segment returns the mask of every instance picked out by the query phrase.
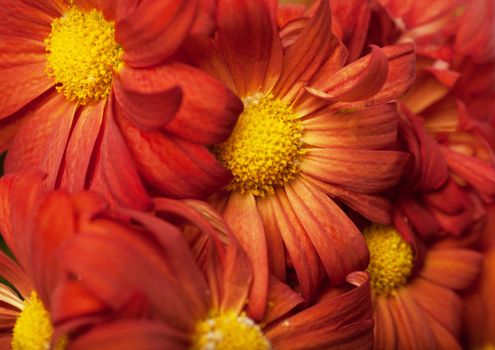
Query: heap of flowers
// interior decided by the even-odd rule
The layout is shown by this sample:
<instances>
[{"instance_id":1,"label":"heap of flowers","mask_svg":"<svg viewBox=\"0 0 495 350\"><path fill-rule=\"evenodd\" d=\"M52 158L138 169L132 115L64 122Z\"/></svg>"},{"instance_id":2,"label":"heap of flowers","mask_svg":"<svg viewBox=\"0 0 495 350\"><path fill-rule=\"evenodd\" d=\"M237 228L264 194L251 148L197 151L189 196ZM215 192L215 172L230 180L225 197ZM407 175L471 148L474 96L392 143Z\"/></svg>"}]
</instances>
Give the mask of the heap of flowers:
<instances>
[{"instance_id":1,"label":"heap of flowers","mask_svg":"<svg viewBox=\"0 0 495 350\"><path fill-rule=\"evenodd\" d=\"M4 153L3 175L0 179L0 232L6 247L0 252L0 350L266 350L385 349L415 350L490 349L495 347L495 304L491 295L495 285L495 0L325 0L303 1L247 0L0 0L0 152Z\"/></svg>"}]
</instances>

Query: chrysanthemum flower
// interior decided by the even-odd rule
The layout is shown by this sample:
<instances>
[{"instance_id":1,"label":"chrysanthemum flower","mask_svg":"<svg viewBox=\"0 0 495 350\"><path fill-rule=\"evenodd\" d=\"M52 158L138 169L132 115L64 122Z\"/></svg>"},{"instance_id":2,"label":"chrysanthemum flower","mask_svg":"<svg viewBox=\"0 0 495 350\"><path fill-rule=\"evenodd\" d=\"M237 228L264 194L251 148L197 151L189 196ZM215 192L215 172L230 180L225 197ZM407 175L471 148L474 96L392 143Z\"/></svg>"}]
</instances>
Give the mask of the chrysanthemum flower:
<instances>
[{"instance_id":1,"label":"chrysanthemum flower","mask_svg":"<svg viewBox=\"0 0 495 350\"><path fill-rule=\"evenodd\" d=\"M407 240L392 226L373 225L364 230L364 234L370 250L370 264L368 270L371 276L372 293L374 297L375 336L374 343L375 349L460 349L459 339L462 329L463 304L456 292L470 286L475 280L480 268L481 254L455 245L438 243L423 250L417 242Z\"/></svg>"},{"instance_id":2,"label":"chrysanthemum flower","mask_svg":"<svg viewBox=\"0 0 495 350\"><path fill-rule=\"evenodd\" d=\"M270 285L268 312L262 322L256 323L246 309L252 278L252 269L249 259L226 226L212 209L202 204L201 214L190 206L165 199L155 199L156 216L127 209L120 212L134 220L136 232L133 236L118 234L104 237L96 234L80 235L60 253L69 270L78 276L87 288L117 309L121 300L130 293L142 296L144 310L136 317L119 317L96 326L71 342L71 350L152 349L236 350L301 349L323 349L337 347L344 349L369 349L372 345L372 327L368 274L364 272L355 272L346 277L348 283L339 290L334 289L324 292L316 304L305 307L303 299L284 284L272 278ZM170 225L158 217L179 214L197 223L206 239L199 268L181 232L171 230ZM216 219L207 221L203 215ZM215 222L215 229L210 222Z\"/></svg>"},{"instance_id":3,"label":"chrysanthemum flower","mask_svg":"<svg viewBox=\"0 0 495 350\"><path fill-rule=\"evenodd\" d=\"M219 82L198 70L171 58L189 34L210 33L213 25L214 2L207 0L126 1L66 0L51 0L40 3L29 0L2 0L1 4L0 43L0 87L1 151L9 149L5 162L5 171L11 173L33 168L47 173L46 185L74 191L89 187L98 189L124 204L142 208L150 204L138 174L142 176L150 186L170 195L192 197L204 196L228 183L230 176L203 146L222 142L228 137L242 107L241 102ZM130 147L130 154L114 121L114 114L119 114L123 130Z\"/></svg>"},{"instance_id":4,"label":"chrysanthemum flower","mask_svg":"<svg viewBox=\"0 0 495 350\"><path fill-rule=\"evenodd\" d=\"M0 228L3 236L15 259L2 252L0 256L0 274L7 283L0 283L0 348L16 350L38 350L42 349L65 350L68 338L54 330L54 320L58 316L71 323L74 327L93 322L99 318L105 306L92 296L74 279L66 278L62 265L56 254L57 249L66 241L73 237L80 226L83 216L93 212L100 203L94 197L83 194L77 194L71 197L63 193L44 194L41 177L34 175L13 176L7 175L0 180ZM79 319L73 319L78 314Z\"/></svg>"},{"instance_id":5,"label":"chrysanthemum flower","mask_svg":"<svg viewBox=\"0 0 495 350\"><path fill-rule=\"evenodd\" d=\"M205 40L200 42L203 51L196 54L196 63L229 85L244 102L244 110L230 138L214 149L218 159L233 173L234 178L224 192L218 193L213 200L256 265L254 287L258 295L251 295L251 307L257 308L257 317L262 316L268 281L268 265L280 280L285 280L286 261L290 260L289 266L294 266L304 297L311 297L324 276L323 268L334 284L342 283L349 272L366 267L368 258L365 243L359 231L331 196L378 222L389 222L389 206L379 193L393 186L398 180L406 157L404 153L386 150L395 141L398 118L395 105L386 103L396 99L408 88L414 78L414 58L412 45L400 45L383 48L374 47L371 54L346 66L347 50L331 32L331 22L328 0L321 1L313 16L295 36L276 29L273 17L264 1L221 0L218 4L218 32L215 43Z\"/></svg>"}]
</instances>

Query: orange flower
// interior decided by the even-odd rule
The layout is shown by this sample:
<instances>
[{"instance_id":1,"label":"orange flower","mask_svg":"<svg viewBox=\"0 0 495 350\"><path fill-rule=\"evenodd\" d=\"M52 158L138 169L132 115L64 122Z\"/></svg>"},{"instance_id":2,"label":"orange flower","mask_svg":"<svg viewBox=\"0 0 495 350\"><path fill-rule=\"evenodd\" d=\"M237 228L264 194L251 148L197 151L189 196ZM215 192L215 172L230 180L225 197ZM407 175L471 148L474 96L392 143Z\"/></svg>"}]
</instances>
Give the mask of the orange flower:
<instances>
[{"instance_id":1,"label":"orange flower","mask_svg":"<svg viewBox=\"0 0 495 350\"><path fill-rule=\"evenodd\" d=\"M150 203L137 172L152 186L169 195L192 197L204 196L226 184L231 177L202 145L220 143L228 137L242 107L239 100L219 82L189 65L170 59L188 35L211 32L214 9L212 0L191 0L144 1L48 0L42 4L29 0L4 0L1 7L0 48L2 54L0 66L0 86L3 92L0 101L0 151L10 148L4 164L8 173L34 169L46 172L46 185L75 191L90 187L101 191L120 203L140 208L149 207ZM118 115L120 124L129 143L130 153L114 120L114 115Z\"/></svg>"},{"instance_id":2,"label":"orange flower","mask_svg":"<svg viewBox=\"0 0 495 350\"><path fill-rule=\"evenodd\" d=\"M372 327L368 274L364 272L355 272L346 277L347 283L342 289L325 291L317 303L311 306L303 305L304 299L273 277L270 283L268 312L260 323L255 323L246 308L252 277L251 265L246 255L219 216L205 204L192 205L158 197L155 201L156 216L132 210L119 211L134 221L134 235L118 230L112 235L84 234L66 245L60 254L70 272L78 276L89 290L118 311L130 295L141 295L144 307L141 312L133 317L128 315L97 325L71 342L70 350L153 349L227 349L231 350L242 349L264 350L273 349L322 349L337 346L343 349L370 349L372 344ZM159 216L186 218L202 230L201 249L194 249L201 266L200 270L181 232L174 229Z\"/></svg>"},{"instance_id":3,"label":"orange flower","mask_svg":"<svg viewBox=\"0 0 495 350\"><path fill-rule=\"evenodd\" d=\"M43 191L41 177L34 175L13 176L7 175L0 180L0 229L8 246L15 256L15 260L4 253L0 253L0 273L10 285L0 283L0 299L2 303L0 307L0 345L1 349L24 350L34 350L45 349L62 350L66 348L68 337L53 330L57 318L70 319L73 327L83 326L100 318L106 307L86 291L77 281L65 278L63 266L57 256L57 249L74 236L81 228L81 217L95 210L101 203L96 196L80 193L71 197L64 193L55 193L47 194ZM82 316L78 319L72 319L77 315Z\"/></svg>"},{"instance_id":4,"label":"orange flower","mask_svg":"<svg viewBox=\"0 0 495 350\"><path fill-rule=\"evenodd\" d=\"M428 247L424 250L420 243L403 238L394 227L389 226L371 225L364 232L372 258L368 270L371 276L372 292L374 296L375 337L374 349L461 349L459 341L462 330L463 302L456 292L471 286L478 274L482 257L479 253L451 243L440 242Z\"/></svg>"},{"instance_id":5,"label":"orange flower","mask_svg":"<svg viewBox=\"0 0 495 350\"><path fill-rule=\"evenodd\" d=\"M372 53L346 66L347 50L331 32L331 21L328 1L321 1L312 18L303 21L304 25L297 33L276 31L272 13L263 1L221 0L218 4L218 34L215 42L206 39L189 48L188 54L197 56L195 62L230 86L244 102L244 110L230 138L214 150L218 158L233 173L234 178L224 192L219 192L212 200L219 209L256 266L250 309L259 318L263 313L268 284L269 268L280 280L285 280L286 262L295 269L304 297L311 298L326 273L334 285L343 282L348 273L365 267L368 259L365 243L359 231L331 196L375 221L389 223L389 203L379 194L396 184L406 158L406 154L386 149L395 141L398 117L395 105L386 103L400 97L414 80L414 57L412 45L405 44L383 48L374 47Z\"/></svg>"}]
</instances>

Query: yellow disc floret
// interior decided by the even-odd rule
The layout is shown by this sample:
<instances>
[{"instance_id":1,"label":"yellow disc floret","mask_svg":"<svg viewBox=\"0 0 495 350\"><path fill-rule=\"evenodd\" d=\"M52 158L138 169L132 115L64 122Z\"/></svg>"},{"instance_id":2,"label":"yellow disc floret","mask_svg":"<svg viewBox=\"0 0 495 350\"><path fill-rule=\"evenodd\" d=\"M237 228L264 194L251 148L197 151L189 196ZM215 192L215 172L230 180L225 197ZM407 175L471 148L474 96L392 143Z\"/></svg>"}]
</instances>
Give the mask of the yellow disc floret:
<instances>
[{"instance_id":1,"label":"yellow disc floret","mask_svg":"<svg viewBox=\"0 0 495 350\"><path fill-rule=\"evenodd\" d=\"M388 296L393 294L396 289L406 284L408 279L412 272L414 264L414 255L412 247L401 236L393 227L373 224L363 231L370 253L370 263L368 269L371 276L371 281L372 287L375 293Z\"/></svg>"},{"instance_id":2,"label":"yellow disc floret","mask_svg":"<svg viewBox=\"0 0 495 350\"><path fill-rule=\"evenodd\" d=\"M24 303L24 307L16 321L13 332L12 345L12 350L45 350L49 349L58 350L63 350L66 345L66 338L62 339L53 347L50 346L52 340L53 328L49 315L42 302L37 295L36 292L32 292L29 298Z\"/></svg>"},{"instance_id":3,"label":"yellow disc floret","mask_svg":"<svg viewBox=\"0 0 495 350\"><path fill-rule=\"evenodd\" d=\"M227 312L201 322L197 325L195 337L194 336L192 350L267 350L271 349L270 344L263 334L260 327L254 323L254 321L244 315L239 315L233 312Z\"/></svg>"},{"instance_id":4,"label":"yellow disc floret","mask_svg":"<svg viewBox=\"0 0 495 350\"><path fill-rule=\"evenodd\" d=\"M238 121L229 139L217 148L217 157L235 176L228 189L251 193L255 195L264 197L268 194L273 194L276 187L285 185L296 175L299 169L299 158L304 152L302 138L302 125L290 106L284 101L261 94L256 94L243 100L245 108Z\"/></svg>"},{"instance_id":5,"label":"yellow disc floret","mask_svg":"<svg viewBox=\"0 0 495 350\"><path fill-rule=\"evenodd\" d=\"M107 96L111 90L113 70L119 70L123 64L121 58L123 50L114 40L115 29L113 22L107 22L99 11L95 10L86 13L74 6L60 18L53 20L51 33L45 40L47 55L47 74L54 79L57 85L57 90L64 93L68 100L77 101L83 104L94 103Z\"/></svg>"}]
</instances>

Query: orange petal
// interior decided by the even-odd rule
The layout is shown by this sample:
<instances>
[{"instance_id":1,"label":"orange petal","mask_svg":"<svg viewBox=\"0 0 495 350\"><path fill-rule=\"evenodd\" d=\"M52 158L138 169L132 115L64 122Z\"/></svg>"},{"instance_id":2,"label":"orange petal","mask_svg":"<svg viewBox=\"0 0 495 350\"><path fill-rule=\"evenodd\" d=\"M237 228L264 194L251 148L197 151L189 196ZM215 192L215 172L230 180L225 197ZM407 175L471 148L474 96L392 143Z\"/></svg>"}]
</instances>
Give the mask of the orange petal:
<instances>
[{"instance_id":1,"label":"orange petal","mask_svg":"<svg viewBox=\"0 0 495 350\"><path fill-rule=\"evenodd\" d=\"M190 346L190 335L177 329L156 321L140 320L120 320L115 322L106 323L102 325L95 327L76 340L71 342L71 349L78 350L133 350L137 349L156 350L168 349L181 350L187 350Z\"/></svg>"},{"instance_id":2,"label":"orange petal","mask_svg":"<svg viewBox=\"0 0 495 350\"><path fill-rule=\"evenodd\" d=\"M132 66L137 67L153 66L164 61L176 51L190 30L193 24L198 6L198 0L168 0L162 1L144 0L139 3L136 9L116 23L115 27L116 31L115 37L117 42L121 44L124 49L123 60Z\"/></svg>"},{"instance_id":3,"label":"orange petal","mask_svg":"<svg viewBox=\"0 0 495 350\"><path fill-rule=\"evenodd\" d=\"M293 316L281 320L267 331L266 335L275 349L304 349L313 350L338 348L339 349L371 349L373 342L373 322L372 318L369 283L366 276L366 282L361 282L349 291L327 298L311 307L297 313ZM362 272L355 273L368 275Z\"/></svg>"},{"instance_id":4,"label":"orange petal","mask_svg":"<svg viewBox=\"0 0 495 350\"><path fill-rule=\"evenodd\" d=\"M31 282L27 275L24 271L13 259L2 252L0 252L0 276L10 283L16 290L20 292L21 296L25 298L29 297L30 292L34 289ZM12 295L16 295L14 292Z\"/></svg>"},{"instance_id":5,"label":"orange petal","mask_svg":"<svg viewBox=\"0 0 495 350\"><path fill-rule=\"evenodd\" d=\"M357 101L367 99L377 94L383 86L387 78L388 70L388 63L387 58L383 50L373 45L372 53L348 65L337 72L333 76L329 77L326 83L321 89L322 91L309 87L306 89L311 93L318 97L334 101Z\"/></svg>"},{"instance_id":6,"label":"orange petal","mask_svg":"<svg viewBox=\"0 0 495 350\"><path fill-rule=\"evenodd\" d=\"M263 0L219 0L217 13L218 31L218 41L219 47L231 71L235 86L237 95L244 97L257 92L265 86L269 91L273 79L279 77L281 66L281 45L272 20L267 3Z\"/></svg>"},{"instance_id":7,"label":"orange petal","mask_svg":"<svg viewBox=\"0 0 495 350\"><path fill-rule=\"evenodd\" d=\"M271 275L270 282L267 313L263 321L264 324L268 324L279 319L301 304L305 302L305 301L299 294L295 292L287 285L281 282Z\"/></svg>"},{"instance_id":8,"label":"orange petal","mask_svg":"<svg viewBox=\"0 0 495 350\"><path fill-rule=\"evenodd\" d=\"M300 165L301 171L306 174L328 183L341 186L352 191L363 193L375 193L383 191L392 187L398 182L408 155L405 153L393 151L369 150L363 150L328 148L323 149L315 148L308 148L308 153L304 155Z\"/></svg>"},{"instance_id":9,"label":"orange petal","mask_svg":"<svg viewBox=\"0 0 495 350\"><path fill-rule=\"evenodd\" d=\"M236 192L232 192L227 205L223 214L226 222L230 227L251 260L253 266L255 266L254 273L254 278L251 291L249 298L248 311L252 318L258 320L262 319L265 312L269 278L268 271L268 256L266 239L263 224L256 205L256 200L254 196L250 194L241 194Z\"/></svg>"},{"instance_id":10,"label":"orange petal","mask_svg":"<svg viewBox=\"0 0 495 350\"><path fill-rule=\"evenodd\" d=\"M389 309L390 308L388 299L384 297L379 296L375 297L374 304L375 311L374 314L375 321L374 336L374 349L397 349L397 336L398 338L395 322L393 318Z\"/></svg>"},{"instance_id":11,"label":"orange petal","mask_svg":"<svg viewBox=\"0 0 495 350\"><path fill-rule=\"evenodd\" d=\"M369 253L363 237L360 232L342 210L326 195L302 180L298 179L293 181L286 186L287 195L291 205L299 220L318 253L331 282L337 284L343 282L347 275L353 271L364 269L367 265L369 260Z\"/></svg>"},{"instance_id":12,"label":"orange petal","mask_svg":"<svg viewBox=\"0 0 495 350\"><path fill-rule=\"evenodd\" d=\"M448 288L455 289L464 289L471 285L480 272L482 258L481 254L472 250L464 249L436 249L428 251L422 270L419 273L421 276L433 282Z\"/></svg>"},{"instance_id":13,"label":"orange petal","mask_svg":"<svg viewBox=\"0 0 495 350\"><path fill-rule=\"evenodd\" d=\"M65 159L60 188L65 189L71 192L80 191L85 188L91 159L101 128L106 100L102 100L98 104L85 106L82 110L75 124L66 149Z\"/></svg>"},{"instance_id":14,"label":"orange petal","mask_svg":"<svg viewBox=\"0 0 495 350\"><path fill-rule=\"evenodd\" d=\"M47 174L45 181L46 185L50 188L54 188L60 168L63 156L65 152L77 106L76 103L70 102L61 94L55 93L49 95L48 100L32 111L32 115L27 118L20 127L8 153L5 160L5 171L10 173L31 170L41 170Z\"/></svg>"},{"instance_id":15,"label":"orange petal","mask_svg":"<svg viewBox=\"0 0 495 350\"><path fill-rule=\"evenodd\" d=\"M391 104L385 104L349 113L333 113L329 111L322 111L307 118L302 121L302 125L304 130L303 139L304 143L323 148L331 147L338 148L379 149L389 146L396 140L399 115L396 107Z\"/></svg>"},{"instance_id":16,"label":"orange petal","mask_svg":"<svg viewBox=\"0 0 495 350\"><path fill-rule=\"evenodd\" d=\"M282 73L279 80L273 90L273 95L288 100L292 100L297 94L317 72L320 66L329 58L332 39L331 30L331 18L329 8L329 2L325 0L321 1L315 13L304 29L298 36L296 40L288 49L284 56Z\"/></svg>"}]
</instances>

